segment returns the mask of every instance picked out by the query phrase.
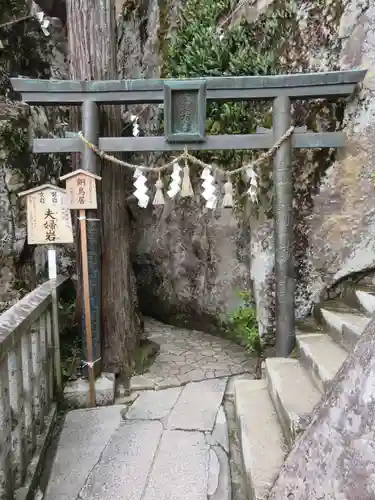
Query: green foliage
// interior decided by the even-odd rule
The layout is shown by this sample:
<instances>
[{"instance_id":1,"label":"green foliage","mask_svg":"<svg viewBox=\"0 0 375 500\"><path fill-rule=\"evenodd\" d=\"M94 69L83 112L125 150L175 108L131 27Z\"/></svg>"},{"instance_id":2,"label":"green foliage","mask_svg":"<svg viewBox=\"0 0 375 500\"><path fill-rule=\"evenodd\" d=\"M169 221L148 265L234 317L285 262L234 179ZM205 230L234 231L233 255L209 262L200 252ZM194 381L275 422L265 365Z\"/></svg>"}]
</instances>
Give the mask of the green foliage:
<instances>
[{"instance_id":1,"label":"green foliage","mask_svg":"<svg viewBox=\"0 0 375 500\"><path fill-rule=\"evenodd\" d=\"M259 333L256 312L249 293L244 291L240 293L240 297L244 303L240 307L233 312L229 314L226 321L228 332L246 346L249 351L256 354L259 358L262 354L262 345Z\"/></svg>"},{"instance_id":2,"label":"green foliage","mask_svg":"<svg viewBox=\"0 0 375 500\"><path fill-rule=\"evenodd\" d=\"M69 379L70 377L75 376L80 364L82 346L82 342L79 336L72 337L64 338L64 341L62 349L61 368L62 374L64 381Z\"/></svg>"},{"instance_id":3,"label":"green foliage","mask_svg":"<svg viewBox=\"0 0 375 500\"><path fill-rule=\"evenodd\" d=\"M293 0L275 1L274 5L252 22L244 21L240 24L223 30L219 28L220 23L233 9L233 0L187 0L183 7L179 24L173 33L164 56L166 60L163 76L171 78L188 78L204 76L243 76L276 74L280 68L279 58L295 30L295 4ZM208 135L231 134L246 134L255 132L257 126L271 126L270 102L227 102L225 103L210 103L207 108L206 130ZM206 162L215 161L227 169L236 169L246 161L254 159L256 153L240 151L217 151L214 156L208 152L200 153L200 157ZM263 192L268 193L271 186L270 175L265 164L265 170L260 180ZM237 185L242 181L238 177Z\"/></svg>"},{"instance_id":4,"label":"green foliage","mask_svg":"<svg viewBox=\"0 0 375 500\"><path fill-rule=\"evenodd\" d=\"M288 1L283 2L281 6L268 10L252 23L245 22L221 32L218 28L220 19L230 13L232 5L231 0L187 0L182 12L179 26L174 33L168 48L168 62L169 76L183 78L205 76L233 76L270 74L275 73L278 65L278 49L282 49L285 42L292 36L294 24L290 22L294 19L295 7L294 2Z\"/></svg>"},{"instance_id":5,"label":"green foliage","mask_svg":"<svg viewBox=\"0 0 375 500\"><path fill-rule=\"evenodd\" d=\"M17 119L4 119L0 120L0 147L3 152L7 151L11 153L12 157L20 157L24 158L25 155L29 155L29 147L27 133L28 135L27 122L27 118L21 116Z\"/></svg>"},{"instance_id":6,"label":"green foliage","mask_svg":"<svg viewBox=\"0 0 375 500\"><path fill-rule=\"evenodd\" d=\"M82 345L82 338L80 334L79 326L76 321L75 310L76 304L75 295L64 298L66 299L61 298L58 305L59 309L59 318L61 342L61 367L64 380L69 379L72 375L74 376L80 365Z\"/></svg>"},{"instance_id":7,"label":"green foliage","mask_svg":"<svg viewBox=\"0 0 375 500\"><path fill-rule=\"evenodd\" d=\"M19 18L19 17L27 15L29 8L28 3L23 0L7 0L0 3L0 24Z\"/></svg>"},{"instance_id":8,"label":"green foliage","mask_svg":"<svg viewBox=\"0 0 375 500\"><path fill-rule=\"evenodd\" d=\"M9 81L9 77L21 75L36 78L50 78L50 72L48 59L42 60L40 54L48 54L52 56L51 51L52 47L49 42L49 39L41 34L39 23L33 18L29 18L30 10L30 2L23 0L2 0L0 3L0 40L2 44L2 48L0 51L0 95L7 95L11 100L16 96ZM21 19L26 18L20 22L16 22L8 25L3 25L9 22Z\"/></svg>"}]
</instances>

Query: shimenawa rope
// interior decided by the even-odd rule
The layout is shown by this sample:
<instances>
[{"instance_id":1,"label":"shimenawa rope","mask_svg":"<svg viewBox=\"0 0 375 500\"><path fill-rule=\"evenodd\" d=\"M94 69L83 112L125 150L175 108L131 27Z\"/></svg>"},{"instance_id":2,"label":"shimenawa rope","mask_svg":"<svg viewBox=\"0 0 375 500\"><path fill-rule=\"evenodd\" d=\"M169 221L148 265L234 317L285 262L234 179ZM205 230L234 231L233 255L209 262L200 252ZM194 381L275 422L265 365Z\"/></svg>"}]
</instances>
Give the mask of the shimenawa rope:
<instances>
[{"instance_id":1,"label":"shimenawa rope","mask_svg":"<svg viewBox=\"0 0 375 500\"><path fill-rule=\"evenodd\" d=\"M142 166L126 162L104 152L85 138L82 132L78 133L79 138L93 151L102 159L106 160L121 166L130 168L134 170L138 169L147 172L151 172L160 173L172 167L177 162L183 160L187 160L194 164L204 168L212 168L218 170L227 176L231 176L244 171L250 168L254 168L258 166L266 160L272 157L284 142L291 136L294 131L295 127L291 126L275 144L267 151L261 154L254 162L245 165L234 170L224 170L219 167L205 163L189 153L186 146L183 153L172 160L160 166L156 167Z\"/></svg>"},{"instance_id":2,"label":"shimenawa rope","mask_svg":"<svg viewBox=\"0 0 375 500\"><path fill-rule=\"evenodd\" d=\"M292 125L275 144L267 151L263 153L253 162L242 166L233 170L224 170L216 165L207 164L188 152L187 146L185 146L183 153L170 161L160 166L154 167L136 165L117 158L104 152L85 138L82 132L78 133L79 138L94 152L102 159L109 161L123 167L126 167L134 170L135 185L136 189L134 195L138 200L139 206L145 208L149 203L148 189L146 185L147 179L142 172L153 172L158 174L158 179L156 183L156 193L153 202L154 205L164 205L163 184L161 177L161 173L169 168L173 167L172 181L169 187L168 194L170 198L174 198L178 192L183 197L193 196L194 193L190 179L189 162L202 168L203 169L201 177L204 180L203 185L204 190L202 195L206 200L206 207L213 209L216 205L217 201L216 188L214 185L214 177L211 175L213 170L219 171L226 176L227 180L224 186L224 197L222 203L223 207L233 207L233 186L231 177L239 173L247 171L250 181L250 187L245 194L249 195L254 204L257 200L257 195L256 191L257 185L255 168L266 160L271 158L280 147L293 133L295 128ZM183 161L184 167L179 166L179 161Z\"/></svg>"}]
</instances>

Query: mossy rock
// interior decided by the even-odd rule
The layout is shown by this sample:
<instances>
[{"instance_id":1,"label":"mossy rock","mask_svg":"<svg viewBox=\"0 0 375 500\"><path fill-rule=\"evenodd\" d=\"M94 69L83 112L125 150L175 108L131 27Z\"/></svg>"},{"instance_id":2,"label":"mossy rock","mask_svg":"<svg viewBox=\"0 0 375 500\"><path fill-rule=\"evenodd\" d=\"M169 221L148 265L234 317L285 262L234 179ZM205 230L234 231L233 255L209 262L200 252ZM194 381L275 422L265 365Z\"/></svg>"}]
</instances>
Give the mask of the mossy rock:
<instances>
[{"instance_id":1,"label":"mossy rock","mask_svg":"<svg viewBox=\"0 0 375 500\"><path fill-rule=\"evenodd\" d=\"M156 357L160 350L160 345L148 339L142 339L139 347L135 357L134 374L141 374L145 373L155 360Z\"/></svg>"}]
</instances>

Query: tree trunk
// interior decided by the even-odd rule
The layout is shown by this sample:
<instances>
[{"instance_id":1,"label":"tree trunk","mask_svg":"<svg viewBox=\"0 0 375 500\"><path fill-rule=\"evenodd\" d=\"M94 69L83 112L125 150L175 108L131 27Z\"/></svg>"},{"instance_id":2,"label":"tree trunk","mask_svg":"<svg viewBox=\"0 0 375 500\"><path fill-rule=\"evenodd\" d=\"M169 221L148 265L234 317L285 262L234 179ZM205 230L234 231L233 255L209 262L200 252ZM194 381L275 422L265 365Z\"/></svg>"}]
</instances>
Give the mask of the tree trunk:
<instances>
[{"instance_id":1,"label":"tree trunk","mask_svg":"<svg viewBox=\"0 0 375 500\"><path fill-rule=\"evenodd\" d=\"M138 347L141 330L141 324L136 293L135 280L130 260L130 226L126 199L131 173L124 168L107 162L102 162L102 180L98 187L101 191L99 206L101 211L100 216L102 224L102 358L104 370L128 375L133 365L135 352ZM70 75L71 79L92 80L117 79L116 62L116 24L114 0L67 0L67 20L70 60ZM102 106L101 123L101 135L119 136L121 129L120 106Z\"/></svg>"}]
</instances>

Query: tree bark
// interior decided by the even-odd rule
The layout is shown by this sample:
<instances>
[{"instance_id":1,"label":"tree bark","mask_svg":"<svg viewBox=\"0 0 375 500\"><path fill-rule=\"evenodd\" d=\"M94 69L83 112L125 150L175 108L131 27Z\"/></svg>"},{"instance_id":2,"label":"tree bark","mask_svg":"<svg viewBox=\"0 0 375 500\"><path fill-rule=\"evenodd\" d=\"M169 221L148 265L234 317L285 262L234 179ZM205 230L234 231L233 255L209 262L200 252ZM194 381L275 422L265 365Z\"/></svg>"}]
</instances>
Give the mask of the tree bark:
<instances>
[{"instance_id":1,"label":"tree bark","mask_svg":"<svg viewBox=\"0 0 375 500\"><path fill-rule=\"evenodd\" d=\"M136 293L135 280L130 260L130 226L126 198L131 174L125 168L103 161L99 188L101 192L100 206L102 226L102 359L104 370L127 375L132 369L141 331L141 322ZM116 56L116 21L114 0L67 0L67 20L70 60L70 75L71 79L92 80L117 79ZM121 131L120 106L102 106L101 121L101 135L119 136Z\"/></svg>"}]
</instances>

